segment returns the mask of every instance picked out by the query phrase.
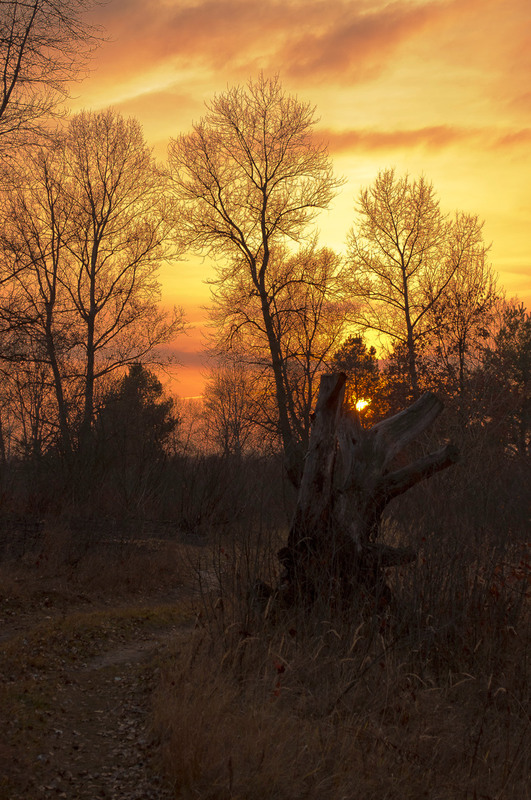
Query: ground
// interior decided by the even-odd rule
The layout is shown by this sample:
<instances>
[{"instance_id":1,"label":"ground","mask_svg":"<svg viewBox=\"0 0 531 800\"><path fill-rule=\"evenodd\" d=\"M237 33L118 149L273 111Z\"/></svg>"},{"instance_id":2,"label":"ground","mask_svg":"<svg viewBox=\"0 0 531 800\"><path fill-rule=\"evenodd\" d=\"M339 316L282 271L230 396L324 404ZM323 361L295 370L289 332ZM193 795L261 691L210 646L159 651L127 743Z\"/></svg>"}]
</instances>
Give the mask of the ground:
<instances>
[{"instance_id":1,"label":"ground","mask_svg":"<svg viewBox=\"0 0 531 800\"><path fill-rule=\"evenodd\" d=\"M363 607L351 618L323 616L318 608L301 616L297 609L276 623L248 613L245 577L257 566L256 555L227 537L218 546L186 533L170 539L105 540L80 552L58 526L44 535L38 548L0 561L0 800L136 800L187 798L225 800L229 797L284 800L303 797L309 800L421 800L530 800L529 783L529 556L507 550L502 563L496 549L465 569L456 569L452 558L426 558L416 569L414 583L395 584L397 614ZM429 597L429 616L422 616L423 596Z\"/></svg>"},{"instance_id":2,"label":"ground","mask_svg":"<svg viewBox=\"0 0 531 800\"><path fill-rule=\"evenodd\" d=\"M161 777L156 758L157 748L149 723L151 693L166 659L175 653L193 623L185 588L176 580L168 582L168 569L157 583L152 559L143 562L136 556L135 569L151 575L151 580L137 580L137 590L124 586L124 574L131 576L131 559L115 563L122 579L115 582L90 580L77 569L67 575L64 568L48 568L41 574L39 563L2 565L0 572L0 730L0 800L45 800L49 798L126 800L175 797L170 785Z\"/></svg>"}]
</instances>

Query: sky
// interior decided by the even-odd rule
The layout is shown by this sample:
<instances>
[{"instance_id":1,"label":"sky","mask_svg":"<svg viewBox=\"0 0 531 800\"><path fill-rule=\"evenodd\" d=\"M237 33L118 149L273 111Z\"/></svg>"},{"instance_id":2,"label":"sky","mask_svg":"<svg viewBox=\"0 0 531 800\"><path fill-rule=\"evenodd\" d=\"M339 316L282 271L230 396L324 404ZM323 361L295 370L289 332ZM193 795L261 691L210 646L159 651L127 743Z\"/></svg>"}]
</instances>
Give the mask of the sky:
<instances>
[{"instance_id":1,"label":"sky","mask_svg":"<svg viewBox=\"0 0 531 800\"><path fill-rule=\"evenodd\" d=\"M507 294L531 305L531 2L527 0L301 0L149 0L110 0L91 11L90 21L102 28L106 39L94 56L91 74L73 88L70 110L114 108L125 116L137 117L158 159L165 160L169 139L187 131L205 112L204 103L215 95L259 75L279 75L285 91L316 106L318 134L326 140L336 173L347 180L330 209L319 217L320 243L344 253L347 234L355 218L354 205L361 189L370 185L380 170L391 167L414 178L423 175L435 186L443 211L473 213L485 220L484 238L491 245L490 260ZM213 275L211 265L192 255L161 270L163 303L184 306L191 329L174 344L178 361L176 391L183 397L201 394L205 362L202 352L209 288L204 282Z\"/></svg>"}]
</instances>

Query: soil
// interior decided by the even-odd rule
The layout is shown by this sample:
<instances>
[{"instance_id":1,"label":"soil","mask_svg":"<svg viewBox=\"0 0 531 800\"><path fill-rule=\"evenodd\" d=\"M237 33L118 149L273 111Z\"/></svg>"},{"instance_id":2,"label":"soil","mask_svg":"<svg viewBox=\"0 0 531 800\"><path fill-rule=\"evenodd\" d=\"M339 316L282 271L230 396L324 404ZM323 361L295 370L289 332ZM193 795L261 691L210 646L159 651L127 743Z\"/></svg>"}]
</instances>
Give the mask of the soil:
<instances>
[{"instance_id":1,"label":"soil","mask_svg":"<svg viewBox=\"0 0 531 800\"><path fill-rule=\"evenodd\" d=\"M175 793L159 771L157 760L157 744L150 730L150 699L164 665L186 637L191 623L180 597L158 596L103 602L66 593L39 590L39 596L9 598L0 586L0 789L0 800L45 800L49 798L126 800L164 800L175 797Z\"/></svg>"}]
</instances>

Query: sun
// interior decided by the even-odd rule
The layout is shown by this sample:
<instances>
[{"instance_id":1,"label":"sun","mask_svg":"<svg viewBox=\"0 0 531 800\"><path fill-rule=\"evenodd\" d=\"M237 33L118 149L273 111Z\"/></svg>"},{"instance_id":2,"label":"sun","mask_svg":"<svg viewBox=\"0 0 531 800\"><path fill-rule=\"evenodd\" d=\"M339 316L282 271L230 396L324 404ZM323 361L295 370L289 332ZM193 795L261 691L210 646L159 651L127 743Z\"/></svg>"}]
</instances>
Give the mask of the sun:
<instances>
[{"instance_id":1,"label":"sun","mask_svg":"<svg viewBox=\"0 0 531 800\"><path fill-rule=\"evenodd\" d=\"M371 401L367 399L360 399L356 402L355 407L357 411L360 411L364 409L369 405Z\"/></svg>"}]
</instances>

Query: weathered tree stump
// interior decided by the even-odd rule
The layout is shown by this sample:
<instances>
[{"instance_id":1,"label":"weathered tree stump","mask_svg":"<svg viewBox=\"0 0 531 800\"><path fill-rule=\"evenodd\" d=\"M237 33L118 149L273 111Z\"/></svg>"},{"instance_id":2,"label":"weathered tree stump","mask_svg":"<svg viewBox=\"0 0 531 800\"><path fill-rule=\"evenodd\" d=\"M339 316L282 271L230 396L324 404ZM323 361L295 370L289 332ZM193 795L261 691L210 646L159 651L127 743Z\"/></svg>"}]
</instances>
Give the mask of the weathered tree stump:
<instances>
[{"instance_id":1,"label":"weathered tree stump","mask_svg":"<svg viewBox=\"0 0 531 800\"><path fill-rule=\"evenodd\" d=\"M367 429L362 427L357 413L344 408L343 400L346 375L340 373L324 375L321 380L296 508L287 543L278 553L283 570L278 590L274 593L275 605L287 607L297 603L311 604L319 598L342 607L363 593L369 594L377 601L389 600L389 590L385 584L384 569L414 561L417 555L413 550L393 548L377 541L383 511L390 501L419 482L458 460L458 450L450 444L400 469L392 470L392 463L396 455L434 422L444 406L434 394L428 392L407 409Z\"/></svg>"}]
</instances>

